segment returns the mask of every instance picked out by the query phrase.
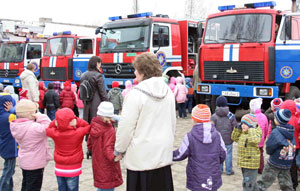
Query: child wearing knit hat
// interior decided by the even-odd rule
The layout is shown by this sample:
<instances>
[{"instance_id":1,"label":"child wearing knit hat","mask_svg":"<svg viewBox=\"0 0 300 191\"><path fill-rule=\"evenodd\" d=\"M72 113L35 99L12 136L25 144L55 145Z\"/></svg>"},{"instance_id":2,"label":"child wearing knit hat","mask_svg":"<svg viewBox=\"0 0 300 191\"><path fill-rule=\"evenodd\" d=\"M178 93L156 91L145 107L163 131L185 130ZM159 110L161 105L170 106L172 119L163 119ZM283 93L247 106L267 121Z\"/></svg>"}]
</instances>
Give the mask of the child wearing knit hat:
<instances>
[{"instance_id":1,"label":"child wearing knit hat","mask_svg":"<svg viewBox=\"0 0 300 191\"><path fill-rule=\"evenodd\" d=\"M10 127L12 135L15 138L19 145L19 165L22 170L23 177L22 186L22 190L40 190L42 186L44 169L52 157L48 146L48 142L46 134L46 130L49 125L51 121L45 114L37 113L39 105L27 99L22 99L17 103L16 108L17 119L12 121Z\"/></svg>"},{"instance_id":2,"label":"child wearing knit hat","mask_svg":"<svg viewBox=\"0 0 300 191\"><path fill-rule=\"evenodd\" d=\"M251 102L249 104L250 108L250 112L255 115L258 124L262 131L261 141L260 142L258 146L259 146L260 154L260 167L258 171L259 175L260 173L261 175L264 168L264 155L263 157L264 150L263 150L265 142L266 137L267 137L269 125L268 120L265 114L263 114L261 110L261 106L263 102L263 99L261 98L256 98L249 101Z\"/></svg>"},{"instance_id":3,"label":"child wearing knit hat","mask_svg":"<svg viewBox=\"0 0 300 191\"><path fill-rule=\"evenodd\" d=\"M213 123L210 122L211 114L210 109L207 105L199 104L193 108L191 116L194 122L194 125L191 131L185 135L184 139L179 149L173 151L173 161L180 161L189 158L186 169L187 179L187 189L192 190L211 190L215 191L222 186L222 178L220 168L220 164L223 163L226 157L226 150L225 145L222 138L220 134L216 129Z\"/></svg>"},{"instance_id":4,"label":"child wearing knit hat","mask_svg":"<svg viewBox=\"0 0 300 191\"><path fill-rule=\"evenodd\" d=\"M276 126L274 122L274 113L279 109L280 109L281 104L282 106L283 100L280 98L276 98L272 100L270 104L270 108L269 108L265 111L265 115L267 116L269 123L268 131L267 135L267 139L268 138L271 132Z\"/></svg>"},{"instance_id":5,"label":"child wearing knit hat","mask_svg":"<svg viewBox=\"0 0 300 191\"><path fill-rule=\"evenodd\" d=\"M123 102L123 98L121 90L119 87L119 83L116 81L115 80L112 84L112 89L110 89L107 95L108 96L108 100L113 104L114 108L114 114L119 114L119 112L122 108Z\"/></svg>"},{"instance_id":6,"label":"child wearing knit hat","mask_svg":"<svg viewBox=\"0 0 300 191\"><path fill-rule=\"evenodd\" d=\"M215 113L212 115L211 120L214 124L216 128L220 133L225 144L226 150L227 148L227 153L225 161L226 169L226 174L229 175L233 175L234 173L233 169L232 168L232 158L233 142L231 138L232 133L234 128L237 124L237 122L234 114L229 111L229 107L227 105L227 98L223 96L219 96L216 100L216 104L217 106L215 110ZM223 168L224 164L222 162L221 167L221 172L223 172Z\"/></svg>"},{"instance_id":7,"label":"child wearing knit hat","mask_svg":"<svg viewBox=\"0 0 300 191\"><path fill-rule=\"evenodd\" d=\"M232 140L238 143L238 166L241 168L243 176L243 191L257 190L257 186L256 179L258 174L258 170L260 165L260 152L258 146L261 139L262 132L259 126L258 126L256 117L252 114L245 114L241 120L241 124L237 126L234 130L232 134Z\"/></svg>"},{"instance_id":8,"label":"child wearing knit hat","mask_svg":"<svg viewBox=\"0 0 300 191\"><path fill-rule=\"evenodd\" d=\"M290 169L292 165L293 160L295 156L295 152L296 142L294 136L294 127L288 123L292 115L289 109L281 109L275 112L275 120L276 128L272 132L269 138L266 143L266 151L270 156L262 175L260 179L257 183L260 190L267 190L273 183L277 176L281 190L293 190L293 184L291 178Z\"/></svg>"},{"instance_id":9,"label":"child wearing knit hat","mask_svg":"<svg viewBox=\"0 0 300 191\"><path fill-rule=\"evenodd\" d=\"M116 134L113 127L114 119L113 121L114 113L114 108L112 102L102 101L98 107L97 116L92 119L91 124L91 129L90 134L88 140L88 148L92 153L92 157L94 180L94 186L98 188L98 190L112 190L116 187L120 186L123 182L121 173L120 162L116 161L120 160L122 155L114 156L114 146L116 138Z\"/></svg>"}]
</instances>

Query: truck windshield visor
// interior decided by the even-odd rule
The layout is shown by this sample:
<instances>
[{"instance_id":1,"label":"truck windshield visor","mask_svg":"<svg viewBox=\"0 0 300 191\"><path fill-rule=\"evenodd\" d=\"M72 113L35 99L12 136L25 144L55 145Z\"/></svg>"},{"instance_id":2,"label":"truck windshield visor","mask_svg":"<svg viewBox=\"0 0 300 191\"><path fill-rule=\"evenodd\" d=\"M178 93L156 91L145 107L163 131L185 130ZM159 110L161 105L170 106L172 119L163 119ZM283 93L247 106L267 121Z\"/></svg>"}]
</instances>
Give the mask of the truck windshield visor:
<instances>
[{"instance_id":1,"label":"truck windshield visor","mask_svg":"<svg viewBox=\"0 0 300 191\"><path fill-rule=\"evenodd\" d=\"M48 40L47 43L45 51L45 56L67 56L72 54L73 46L74 42L74 38L68 38L65 37L61 38L53 38Z\"/></svg>"},{"instance_id":2,"label":"truck windshield visor","mask_svg":"<svg viewBox=\"0 0 300 191\"><path fill-rule=\"evenodd\" d=\"M238 14L234 15L222 16L209 19L206 26L206 30L204 39L204 43L207 44L232 43L243 43L260 42L258 43L265 42L269 42L271 39L272 16L269 14Z\"/></svg>"},{"instance_id":3,"label":"truck windshield visor","mask_svg":"<svg viewBox=\"0 0 300 191\"><path fill-rule=\"evenodd\" d=\"M149 46L149 39L150 33L149 26L133 26L129 27L115 28L110 29L108 28L103 31L100 51L104 53L107 52L122 51L132 51L136 50L147 49Z\"/></svg>"},{"instance_id":4,"label":"truck windshield visor","mask_svg":"<svg viewBox=\"0 0 300 191\"><path fill-rule=\"evenodd\" d=\"M23 60L24 56L24 52L25 44L23 43L2 43L0 47L0 62L20 62Z\"/></svg>"}]
</instances>

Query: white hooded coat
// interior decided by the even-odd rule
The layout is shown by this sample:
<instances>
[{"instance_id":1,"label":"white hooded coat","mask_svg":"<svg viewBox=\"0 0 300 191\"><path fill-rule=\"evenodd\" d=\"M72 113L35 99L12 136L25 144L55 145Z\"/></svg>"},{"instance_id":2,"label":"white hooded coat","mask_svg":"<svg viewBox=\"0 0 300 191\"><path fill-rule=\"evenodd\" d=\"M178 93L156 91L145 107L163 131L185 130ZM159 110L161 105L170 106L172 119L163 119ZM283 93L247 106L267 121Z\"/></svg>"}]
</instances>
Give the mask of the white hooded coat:
<instances>
[{"instance_id":1,"label":"white hooded coat","mask_svg":"<svg viewBox=\"0 0 300 191\"><path fill-rule=\"evenodd\" d=\"M28 90L27 96L30 100L34 102L38 102L39 100L39 96L38 81L36 77L32 71L26 69L21 73L20 77L22 85L22 88Z\"/></svg>"},{"instance_id":2,"label":"white hooded coat","mask_svg":"<svg viewBox=\"0 0 300 191\"><path fill-rule=\"evenodd\" d=\"M128 93L124 102L122 113L118 128L116 137L115 150L121 153L126 153L124 157L124 161L126 168L135 171L140 171L156 169L172 164L174 135L176 126L175 101L174 96L171 90L161 77L152 77L152 78L142 81Z\"/></svg>"}]
</instances>

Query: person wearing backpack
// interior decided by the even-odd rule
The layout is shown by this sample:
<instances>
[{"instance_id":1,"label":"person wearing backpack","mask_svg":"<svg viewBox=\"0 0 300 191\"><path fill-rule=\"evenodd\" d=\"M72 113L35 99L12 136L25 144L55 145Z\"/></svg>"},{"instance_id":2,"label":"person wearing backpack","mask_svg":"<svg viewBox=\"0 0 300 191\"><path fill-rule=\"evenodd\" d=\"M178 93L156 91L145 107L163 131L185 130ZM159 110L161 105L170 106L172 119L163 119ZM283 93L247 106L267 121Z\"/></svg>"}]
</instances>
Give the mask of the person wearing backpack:
<instances>
[{"instance_id":1,"label":"person wearing backpack","mask_svg":"<svg viewBox=\"0 0 300 191\"><path fill-rule=\"evenodd\" d=\"M104 83L104 81L102 75L99 70L100 70L101 64L102 61L100 57L94 56L92 57L91 57L88 63L88 71L84 72L80 80L80 99L83 100L84 104L83 119L89 122L90 123L92 118L97 116L97 109L101 102L104 101L108 101L108 98ZM85 88L81 85L88 85L86 84L90 84L91 88ZM84 94L88 94L87 93L92 96L84 96Z\"/></svg>"},{"instance_id":2,"label":"person wearing backpack","mask_svg":"<svg viewBox=\"0 0 300 191\"><path fill-rule=\"evenodd\" d=\"M123 102L123 99L121 89L119 87L119 83L116 81L115 80L112 84L112 89L110 89L108 93L108 97L109 101L113 104L114 108L114 114L117 114L118 115L120 110L121 110Z\"/></svg>"},{"instance_id":3,"label":"person wearing backpack","mask_svg":"<svg viewBox=\"0 0 300 191\"><path fill-rule=\"evenodd\" d=\"M90 125L92 118L97 116L97 113L98 107L102 101L108 101L108 98L104 83L104 81L101 73L100 72L101 63L102 61L100 57L96 56L92 56L89 61L88 64L88 71L82 74L80 81L79 92L79 96L81 100L82 100L84 104L83 115L83 119L89 123ZM92 154L88 149L87 154L87 159ZM88 138L88 136L87 135L86 138L86 142Z\"/></svg>"}]
</instances>

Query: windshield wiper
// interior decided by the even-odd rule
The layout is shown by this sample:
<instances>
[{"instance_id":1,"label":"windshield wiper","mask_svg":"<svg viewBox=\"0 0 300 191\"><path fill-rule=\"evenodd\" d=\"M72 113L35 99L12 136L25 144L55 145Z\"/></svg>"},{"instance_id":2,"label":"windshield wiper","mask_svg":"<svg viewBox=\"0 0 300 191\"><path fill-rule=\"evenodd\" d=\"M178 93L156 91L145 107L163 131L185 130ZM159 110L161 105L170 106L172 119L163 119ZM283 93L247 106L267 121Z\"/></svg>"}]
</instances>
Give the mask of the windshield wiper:
<instances>
[{"instance_id":1,"label":"windshield wiper","mask_svg":"<svg viewBox=\"0 0 300 191\"><path fill-rule=\"evenodd\" d=\"M220 40L224 40L234 42L236 40L234 39L224 38L220 38Z\"/></svg>"}]
</instances>

